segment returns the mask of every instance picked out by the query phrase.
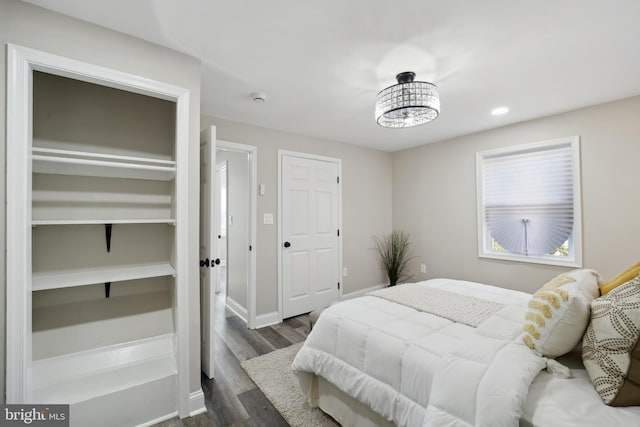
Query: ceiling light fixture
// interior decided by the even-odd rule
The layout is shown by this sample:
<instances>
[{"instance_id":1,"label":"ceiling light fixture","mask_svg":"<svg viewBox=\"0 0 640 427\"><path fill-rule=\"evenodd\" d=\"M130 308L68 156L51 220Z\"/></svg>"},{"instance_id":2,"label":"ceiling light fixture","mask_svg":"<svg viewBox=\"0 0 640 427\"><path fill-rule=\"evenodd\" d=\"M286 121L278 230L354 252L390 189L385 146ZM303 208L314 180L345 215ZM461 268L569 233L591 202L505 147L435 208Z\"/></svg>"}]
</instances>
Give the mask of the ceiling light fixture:
<instances>
[{"instance_id":1,"label":"ceiling light fixture","mask_svg":"<svg viewBox=\"0 0 640 427\"><path fill-rule=\"evenodd\" d=\"M389 128L401 128L418 126L433 121L439 116L440 108L439 96L436 85L428 82L414 81L415 72L401 72L396 77L398 83L384 89L378 93L375 111L376 120L379 125Z\"/></svg>"},{"instance_id":2,"label":"ceiling light fixture","mask_svg":"<svg viewBox=\"0 0 640 427\"><path fill-rule=\"evenodd\" d=\"M498 108L494 108L491 112L492 115L496 116L503 115L509 112L509 108L507 107L496 107Z\"/></svg>"}]
</instances>

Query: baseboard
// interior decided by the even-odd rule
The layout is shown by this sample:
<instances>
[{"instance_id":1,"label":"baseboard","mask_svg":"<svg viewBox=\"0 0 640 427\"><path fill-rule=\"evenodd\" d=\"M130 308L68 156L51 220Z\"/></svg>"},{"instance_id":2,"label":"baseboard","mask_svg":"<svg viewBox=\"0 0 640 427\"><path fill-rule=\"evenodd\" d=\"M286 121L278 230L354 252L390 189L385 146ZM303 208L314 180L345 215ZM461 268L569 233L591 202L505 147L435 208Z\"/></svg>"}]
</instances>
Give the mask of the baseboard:
<instances>
[{"instance_id":1,"label":"baseboard","mask_svg":"<svg viewBox=\"0 0 640 427\"><path fill-rule=\"evenodd\" d=\"M206 412L205 397L201 388L198 391L190 393L189 402L189 416L192 417L200 414ZM153 426L162 422L173 418L178 416L178 412L175 411L168 414L146 422L137 425L137 427L148 427Z\"/></svg>"},{"instance_id":2,"label":"baseboard","mask_svg":"<svg viewBox=\"0 0 640 427\"><path fill-rule=\"evenodd\" d=\"M247 314L247 309L228 296L227 295L226 302L226 307L237 316L241 318L245 323L247 323L248 313Z\"/></svg>"},{"instance_id":3,"label":"baseboard","mask_svg":"<svg viewBox=\"0 0 640 427\"><path fill-rule=\"evenodd\" d=\"M255 321L255 329L260 328L280 323L281 320L278 315L277 311L268 313L265 314L257 315Z\"/></svg>"},{"instance_id":4,"label":"baseboard","mask_svg":"<svg viewBox=\"0 0 640 427\"><path fill-rule=\"evenodd\" d=\"M381 289L387 286L385 285L387 284L380 284L361 289L353 292L347 293L343 293L340 299L341 300L345 300L363 296L370 292Z\"/></svg>"},{"instance_id":5,"label":"baseboard","mask_svg":"<svg viewBox=\"0 0 640 427\"><path fill-rule=\"evenodd\" d=\"M163 416L138 425L135 427L149 427L160 423L178 416L178 412L176 411Z\"/></svg>"},{"instance_id":6,"label":"baseboard","mask_svg":"<svg viewBox=\"0 0 640 427\"><path fill-rule=\"evenodd\" d=\"M200 388L198 391L190 393L189 402L190 416L194 416L206 412L205 397L202 389Z\"/></svg>"}]
</instances>

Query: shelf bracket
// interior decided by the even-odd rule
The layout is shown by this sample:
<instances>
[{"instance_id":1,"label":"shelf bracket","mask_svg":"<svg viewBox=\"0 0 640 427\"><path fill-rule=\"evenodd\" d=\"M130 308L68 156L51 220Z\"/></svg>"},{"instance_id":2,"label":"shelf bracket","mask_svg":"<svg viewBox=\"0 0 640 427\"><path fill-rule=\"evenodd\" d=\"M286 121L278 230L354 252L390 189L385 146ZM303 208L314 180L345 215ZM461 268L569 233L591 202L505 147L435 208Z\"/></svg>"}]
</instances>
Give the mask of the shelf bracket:
<instances>
[{"instance_id":1,"label":"shelf bracket","mask_svg":"<svg viewBox=\"0 0 640 427\"><path fill-rule=\"evenodd\" d=\"M105 224L105 230L106 244L107 252L110 253L111 242L112 228L112 224Z\"/></svg>"},{"instance_id":2,"label":"shelf bracket","mask_svg":"<svg viewBox=\"0 0 640 427\"><path fill-rule=\"evenodd\" d=\"M108 298L110 297L110 292L111 282L105 282L105 297Z\"/></svg>"}]
</instances>

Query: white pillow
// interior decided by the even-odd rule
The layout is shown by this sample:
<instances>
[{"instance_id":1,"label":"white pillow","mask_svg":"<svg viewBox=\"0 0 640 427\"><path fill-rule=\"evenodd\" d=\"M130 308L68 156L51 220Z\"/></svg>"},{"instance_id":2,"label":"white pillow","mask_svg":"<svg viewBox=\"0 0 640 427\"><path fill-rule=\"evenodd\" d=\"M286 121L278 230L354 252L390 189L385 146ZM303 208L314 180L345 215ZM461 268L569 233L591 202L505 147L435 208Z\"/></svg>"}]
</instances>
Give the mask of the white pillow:
<instances>
[{"instance_id":1,"label":"white pillow","mask_svg":"<svg viewBox=\"0 0 640 427\"><path fill-rule=\"evenodd\" d=\"M590 319L590 302L599 296L599 290L598 285L601 280L599 274L593 270L585 269L579 269L556 276L533 295L529 303L525 319L523 339L526 345L537 353L547 357L557 357L570 351L579 343L583 336Z\"/></svg>"}]
</instances>

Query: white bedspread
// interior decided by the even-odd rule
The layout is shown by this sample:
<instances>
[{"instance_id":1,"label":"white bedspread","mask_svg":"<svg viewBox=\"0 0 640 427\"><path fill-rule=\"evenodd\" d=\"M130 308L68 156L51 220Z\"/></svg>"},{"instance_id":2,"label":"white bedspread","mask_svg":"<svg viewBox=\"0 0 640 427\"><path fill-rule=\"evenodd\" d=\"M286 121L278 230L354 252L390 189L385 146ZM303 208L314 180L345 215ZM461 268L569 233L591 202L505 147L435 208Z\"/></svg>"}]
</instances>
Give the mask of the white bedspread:
<instances>
[{"instance_id":1,"label":"white bedspread","mask_svg":"<svg viewBox=\"0 0 640 427\"><path fill-rule=\"evenodd\" d=\"M422 285L486 299L505 304L504 308L475 328L405 306L370 296L342 302L325 310L292 364L312 405L316 397L312 395L312 384L316 374L321 376L398 426L514 426L518 424L531 381L544 366L544 362L519 341L524 313L530 295L480 284L436 278Z\"/></svg>"}]
</instances>

